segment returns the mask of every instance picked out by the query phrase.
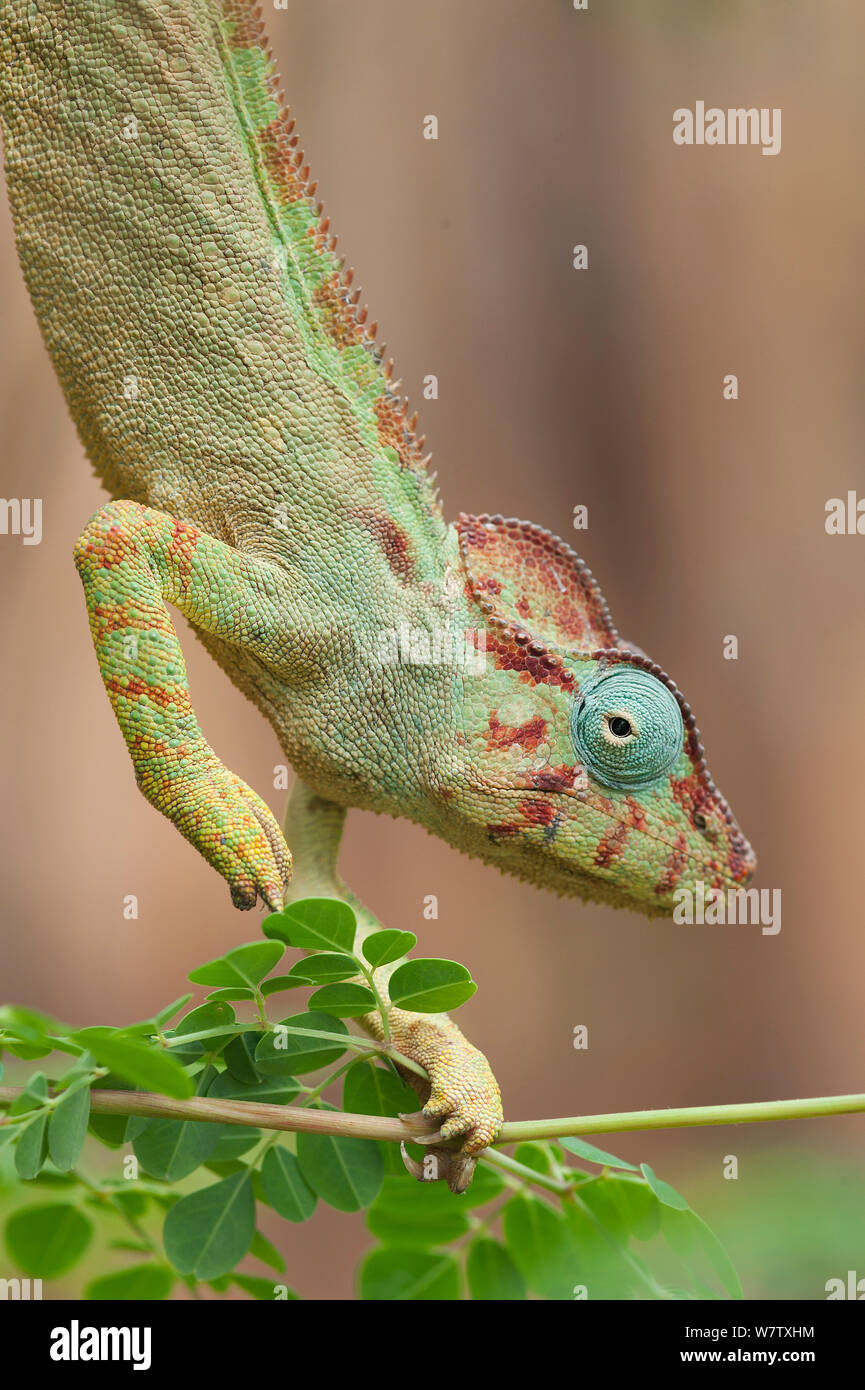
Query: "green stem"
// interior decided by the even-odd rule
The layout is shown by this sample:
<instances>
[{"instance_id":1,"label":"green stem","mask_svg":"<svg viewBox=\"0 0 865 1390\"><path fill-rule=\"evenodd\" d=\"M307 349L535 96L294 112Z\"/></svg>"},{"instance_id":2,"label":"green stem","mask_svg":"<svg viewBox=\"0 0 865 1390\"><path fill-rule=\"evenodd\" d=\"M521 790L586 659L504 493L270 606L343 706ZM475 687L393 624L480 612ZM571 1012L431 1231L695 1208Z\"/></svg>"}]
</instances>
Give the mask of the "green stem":
<instances>
[{"instance_id":1,"label":"green stem","mask_svg":"<svg viewBox=\"0 0 865 1390\"><path fill-rule=\"evenodd\" d=\"M572 1185L531 1168L505 1154L489 1148L482 1153L481 1161L518 1179L523 1183L529 1183L562 1196L571 1195Z\"/></svg>"},{"instance_id":2,"label":"green stem","mask_svg":"<svg viewBox=\"0 0 865 1390\"><path fill-rule=\"evenodd\" d=\"M77 1058L83 1055L87 1049L82 1045L73 1043L67 1039L52 1036L50 1041L53 1050L62 1052ZM0 1029L0 1052L10 1043L14 1046L19 1045L24 1041L19 1034L9 1031Z\"/></svg>"},{"instance_id":3,"label":"green stem","mask_svg":"<svg viewBox=\"0 0 865 1390\"><path fill-rule=\"evenodd\" d=\"M338 1134L397 1141L429 1132L421 1125L386 1117L357 1115L270 1104L195 1097L184 1101L149 1092L92 1090L91 1109L96 1113L139 1115L250 1125L280 1130ZM649 1111L505 1123L495 1144L506 1145L526 1140L681 1127L798 1119L865 1112L865 1094ZM22 1094L23 1088L0 1086L0 1105L9 1104ZM406 1066L408 1060L392 1050L379 1047L379 1051Z\"/></svg>"},{"instance_id":4,"label":"green stem","mask_svg":"<svg viewBox=\"0 0 865 1390\"><path fill-rule=\"evenodd\" d=\"M126 1210L111 1190L102 1187L87 1177L78 1169L74 1169L73 1174L82 1185L112 1208L115 1213L120 1216L132 1233L144 1244L148 1246L152 1254L161 1260L163 1257L160 1248L150 1236Z\"/></svg>"},{"instance_id":5,"label":"green stem","mask_svg":"<svg viewBox=\"0 0 865 1390\"><path fill-rule=\"evenodd\" d=\"M627 1112L545 1120L505 1123L498 1137L497 1143L512 1143L535 1139L549 1139L592 1134L650 1130L684 1127L763 1122L817 1117L865 1112L865 1094L847 1094L838 1096Z\"/></svg>"},{"instance_id":6,"label":"green stem","mask_svg":"<svg viewBox=\"0 0 865 1390\"><path fill-rule=\"evenodd\" d=\"M163 1035L162 1040L164 1047L169 1050L176 1047L182 1047L190 1043L230 1035L240 1035L246 1032L255 1031L255 1021L246 1021L234 1025L228 1024L204 1030L183 1034Z\"/></svg>"},{"instance_id":7,"label":"green stem","mask_svg":"<svg viewBox=\"0 0 865 1390\"><path fill-rule=\"evenodd\" d=\"M311 1090L305 1097L302 1106L306 1107L310 1105L341 1075L363 1059L359 1057L353 1057L347 1062L343 1064L328 1075Z\"/></svg>"},{"instance_id":8,"label":"green stem","mask_svg":"<svg viewBox=\"0 0 865 1390\"><path fill-rule=\"evenodd\" d=\"M262 1160L267 1150L275 1145L279 1139L279 1131L274 1131L263 1137L253 1150L244 1156L244 1161L247 1165L250 1171L259 1167Z\"/></svg>"},{"instance_id":9,"label":"green stem","mask_svg":"<svg viewBox=\"0 0 865 1390\"><path fill-rule=\"evenodd\" d=\"M107 1068L97 1068L83 1074L72 1083L63 1089L58 1089L43 1098L34 1097L35 1104L32 1108L15 1115L11 1115L0 1120L0 1124L12 1126L18 1123L29 1124L36 1116L39 1111L49 1111L57 1106L70 1094L87 1086L91 1086L95 1080L107 1074Z\"/></svg>"},{"instance_id":10,"label":"green stem","mask_svg":"<svg viewBox=\"0 0 865 1390\"><path fill-rule=\"evenodd\" d=\"M390 1045L390 1031L389 1010L376 984L374 977L375 972L374 968L362 962L355 956L361 966L362 971L375 998L377 1008L381 1021L385 1045Z\"/></svg>"},{"instance_id":11,"label":"green stem","mask_svg":"<svg viewBox=\"0 0 865 1390\"><path fill-rule=\"evenodd\" d=\"M424 1079L429 1079L426 1070L416 1062L397 1051L391 1045L372 1039L366 1039L350 1033L343 1034L327 1031L310 1029L278 1023L268 1025L268 1032L280 1032L299 1037L314 1038L341 1044L367 1056L387 1055L401 1066L416 1073ZM181 1035L176 1035L166 1040L167 1048L180 1047L190 1043L231 1033L240 1034L250 1030L249 1022L241 1025L228 1025Z\"/></svg>"}]
</instances>

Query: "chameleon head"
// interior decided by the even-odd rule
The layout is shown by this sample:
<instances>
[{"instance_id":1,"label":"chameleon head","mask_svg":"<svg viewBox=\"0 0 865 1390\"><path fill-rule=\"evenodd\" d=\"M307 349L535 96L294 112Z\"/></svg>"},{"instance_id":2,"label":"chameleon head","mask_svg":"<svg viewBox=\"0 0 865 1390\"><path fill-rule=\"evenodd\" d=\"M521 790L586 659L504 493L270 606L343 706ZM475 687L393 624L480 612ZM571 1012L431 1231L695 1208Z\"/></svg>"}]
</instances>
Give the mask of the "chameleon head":
<instances>
[{"instance_id":1,"label":"chameleon head","mask_svg":"<svg viewBox=\"0 0 865 1390\"><path fill-rule=\"evenodd\" d=\"M669 914L684 890L743 887L755 868L754 854L710 776L692 712L670 678L641 652L620 640L596 582L577 556L559 540L529 523L462 517L457 528L470 591L482 624L484 659L455 682L461 712L454 777L448 791L449 813L470 819L472 851L504 869L561 893L593 898L656 915Z\"/></svg>"}]
</instances>

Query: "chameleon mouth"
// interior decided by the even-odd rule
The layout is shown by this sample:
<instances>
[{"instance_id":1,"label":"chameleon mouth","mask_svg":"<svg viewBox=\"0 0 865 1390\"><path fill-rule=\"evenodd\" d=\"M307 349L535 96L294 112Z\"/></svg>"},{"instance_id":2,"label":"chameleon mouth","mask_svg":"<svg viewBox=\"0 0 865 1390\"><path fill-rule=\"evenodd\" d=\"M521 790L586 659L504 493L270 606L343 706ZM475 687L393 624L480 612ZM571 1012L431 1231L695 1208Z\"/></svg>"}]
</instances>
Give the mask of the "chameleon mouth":
<instances>
[{"instance_id":1,"label":"chameleon mouth","mask_svg":"<svg viewBox=\"0 0 865 1390\"><path fill-rule=\"evenodd\" d=\"M689 848L683 834L674 839L645 826L641 827L639 833L668 849L673 854L693 865L701 867L706 873L722 877L726 884L743 886L751 881L757 866L756 856L750 844L739 829L733 825L729 827L727 837L720 840L715 854L710 853L711 847L704 853L698 853ZM620 817L610 815L609 819L617 824L627 826L631 824ZM656 826L660 823L647 816L647 821Z\"/></svg>"},{"instance_id":2,"label":"chameleon mouth","mask_svg":"<svg viewBox=\"0 0 865 1390\"><path fill-rule=\"evenodd\" d=\"M579 897L621 909L629 909L645 916L669 919L677 901L674 894L678 891L691 889L698 879L702 878L708 887L728 889L743 889L751 879L752 870L743 878L734 878L693 855L686 856L686 864L698 872L684 872L677 882L662 886L648 879L644 884L628 885L560 860L554 870L555 886L550 881L550 865L541 854L534 858L530 879L544 888L554 886L567 896Z\"/></svg>"},{"instance_id":3,"label":"chameleon mouth","mask_svg":"<svg viewBox=\"0 0 865 1390\"><path fill-rule=\"evenodd\" d=\"M670 896L675 889L695 879L697 869L711 886L743 887L750 883L757 866L756 856L750 844L732 819L725 816L725 830L720 832L716 847L707 843L705 852L698 852L689 844L685 830L674 831L647 812L639 825L594 800L588 803L593 811L605 817L611 827L621 828L621 835L615 840L615 851L608 864L596 862L597 873L576 867L563 857L556 860L555 873L566 877L576 883L609 883L612 887L614 880L602 876L602 869L608 868L625 846L630 833L644 837L667 850L669 860L659 876L668 880L668 887L655 890L661 899ZM536 844L538 861L550 873L549 847L558 842L560 833L568 823L568 813L578 795L569 789L547 792L541 805L560 808L549 813L549 822L544 828L545 847ZM638 895L629 894L626 884L616 884L619 897L642 902ZM539 824L528 820L513 827L516 833L539 828ZM524 795L519 788L509 787L506 792L513 797Z\"/></svg>"}]
</instances>

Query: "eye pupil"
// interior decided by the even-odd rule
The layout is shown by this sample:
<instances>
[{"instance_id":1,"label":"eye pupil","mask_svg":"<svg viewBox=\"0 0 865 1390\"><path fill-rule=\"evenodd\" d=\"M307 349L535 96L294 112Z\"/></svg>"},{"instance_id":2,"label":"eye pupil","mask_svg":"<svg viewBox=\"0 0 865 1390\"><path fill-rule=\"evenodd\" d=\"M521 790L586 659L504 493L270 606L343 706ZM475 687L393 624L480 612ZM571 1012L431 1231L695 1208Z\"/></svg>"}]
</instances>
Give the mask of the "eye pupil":
<instances>
[{"instance_id":1,"label":"eye pupil","mask_svg":"<svg viewBox=\"0 0 865 1390\"><path fill-rule=\"evenodd\" d=\"M623 738L629 737L632 733L632 727L629 721L625 718L621 716L613 716L608 721L609 727L611 731L616 737Z\"/></svg>"}]
</instances>

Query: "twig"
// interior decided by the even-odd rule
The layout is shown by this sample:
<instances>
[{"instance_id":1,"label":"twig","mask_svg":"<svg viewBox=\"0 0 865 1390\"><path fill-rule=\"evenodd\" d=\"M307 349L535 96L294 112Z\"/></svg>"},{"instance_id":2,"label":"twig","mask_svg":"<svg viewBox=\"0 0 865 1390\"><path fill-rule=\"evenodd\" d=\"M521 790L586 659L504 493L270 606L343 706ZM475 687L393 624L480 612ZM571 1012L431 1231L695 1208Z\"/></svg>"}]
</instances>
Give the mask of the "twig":
<instances>
[{"instance_id":1,"label":"twig","mask_svg":"<svg viewBox=\"0 0 865 1390\"><path fill-rule=\"evenodd\" d=\"M274 1130L344 1135L397 1142L427 1133L422 1122L261 1103L199 1097L181 1100L153 1093L94 1089L91 1093L91 1110L96 1113L157 1117L254 1126ZM539 1139L684 1127L776 1121L865 1112L865 1093L839 1096L620 1113L505 1123L496 1142L500 1145ZM0 1105L13 1103L24 1088L0 1086Z\"/></svg>"}]
</instances>

